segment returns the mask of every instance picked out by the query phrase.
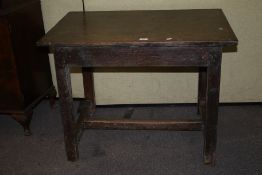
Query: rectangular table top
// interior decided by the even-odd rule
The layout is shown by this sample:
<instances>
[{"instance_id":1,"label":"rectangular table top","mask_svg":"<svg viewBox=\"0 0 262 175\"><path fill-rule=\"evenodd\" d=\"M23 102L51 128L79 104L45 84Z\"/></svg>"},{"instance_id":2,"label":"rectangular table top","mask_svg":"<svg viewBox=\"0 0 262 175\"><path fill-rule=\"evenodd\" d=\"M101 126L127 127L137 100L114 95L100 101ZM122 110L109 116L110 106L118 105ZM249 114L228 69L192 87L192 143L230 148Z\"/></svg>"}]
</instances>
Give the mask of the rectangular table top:
<instances>
[{"instance_id":1,"label":"rectangular table top","mask_svg":"<svg viewBox=\"0 0 262 175\"><path fill-rule=\"evenodd\" d=\"M82 13L84 12L70 12L53 27L38 43L38 45L49 46L113 46L130 46L179 46L183 45L188 46L221 46L236 45L238 41L227 20L221 9L196 9L194 10L150 10L128 11L93 11Z\"/></svg>"}]
</instances>

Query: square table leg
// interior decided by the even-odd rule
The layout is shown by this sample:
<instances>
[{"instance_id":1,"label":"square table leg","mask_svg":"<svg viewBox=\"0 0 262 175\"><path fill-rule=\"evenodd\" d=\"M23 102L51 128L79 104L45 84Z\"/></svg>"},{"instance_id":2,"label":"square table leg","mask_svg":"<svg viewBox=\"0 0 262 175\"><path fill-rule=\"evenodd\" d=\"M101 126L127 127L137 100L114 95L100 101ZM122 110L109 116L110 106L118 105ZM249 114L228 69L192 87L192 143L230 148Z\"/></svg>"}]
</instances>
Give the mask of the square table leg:
<instances>
[{"instance_id":1,"label":"square table leg","mask_svg":"<svg viewBox=\"0 0 262 175\"><path fill-rule=\"evenodd\" d=\"M65 148L66 150L68 160L72 161L76 161L78 158L78 148L77 135L75 131L76 127L75 129L76 124L74 116L73 103L72 93L71 82L70 70L69 65L65 63L63 56L60 56L59 52L55 52L55 64L57 80L58 90L60 99L61 115L63 125L64 133Z\"/></svg>"},{"instance_id":2,"label":"square table leg","mask_svg":"<svg viewBox=\"0 0 262 175\"><path fill-rule=\"evenodd\" d=\"M204 119L204 112L203 112L205 108L206 102L206 97L207 81L207 72L206 68L202 67L200 67L199 70L198 88L198 95L197 110L197 114L198 114L202 115L202 119Z\"/></svg>"},{"instance_id":3,"label":"square table leg","mask_svg":"<svg viewBox=\"0 0 262 175\"><path fill-rule=\"evenodd\" d=\"M208 63L207 72L207 80L206 107L205 111L204 128L204 161L206 164L210 164L214 165L215 163L215 156L217 137L217 126L218 114L219 98L220 84L221 62L222 51L221 48L216 48L210 52L209 65Z\"/></svg>"},{"instance_id":4,"label":"square table leg","mask_svg":"<svg viewBox=\"0 0 262 175\"><path fill-rule=\"evenodd\" d=\"M94 83L93 72L91 68L89 68L83 67L82 70L83 81L84 91L85 99L88 101L90 101L91 109L91 111L89 112L94 113L95 111L96 102L95 99L95 94Z\"/></svg>"}]
</instances>

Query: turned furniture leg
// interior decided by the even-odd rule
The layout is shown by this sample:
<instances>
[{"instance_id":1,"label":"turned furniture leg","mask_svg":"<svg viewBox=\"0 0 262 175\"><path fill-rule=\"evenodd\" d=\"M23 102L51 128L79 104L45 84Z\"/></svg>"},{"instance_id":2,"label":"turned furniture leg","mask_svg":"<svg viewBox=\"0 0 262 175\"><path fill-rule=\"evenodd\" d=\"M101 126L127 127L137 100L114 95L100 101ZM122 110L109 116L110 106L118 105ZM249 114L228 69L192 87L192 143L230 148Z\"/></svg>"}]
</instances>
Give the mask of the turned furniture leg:
<instances>
[{"instance_id":1,"label":"turned furniture leg","mask_svg":"<svg viewBox=\"0 0 262 175\"><path fill-rule=\"evenodd\" d=\"M197 114L201 114L203 119L203 114L204 114L203 112L205 107L206 101L206 95L207 79L207 75L206 68L201 67L200 69L199 67L199 72L198 89L198 95L197 110Z\"/></svg>"},{"instance_id":2,"label":"turned furniture leg","mask_svg":"<svg viewBox=\"0 0 262 175\"><path fill-rule=\"evenodd\" d=\"M78 158L78 148L77 137L75 131L75 121L73 111L73 103L72 92L71 83L70 70L69 65L65 63L65 58L60 55L59 47L55 53L55 58L56 74L57 78L58 90L60 98L61 114L64 132L65 147L67 155L68 160L72 161L76 161Z\"/></svg>"},{"instance_id":3,"label":"turned furniture leg","mask_svg":"<svg viewBox=\"0 0 262 175\"><path fill-rule=\"evenodd\" d=\"M52 87L47 95L47 97L49 98L49 102L52 109L53 108L55 103L57 92L54 86L52 86Z\"/></svg>"},{"instance_id":4,"label":"turned furniture leg","mask_svg":"<svg viewBox=\"0 0 262 175\"><path fill-rule=\"evenodd\" d=\"M207 97L204 125L204 163L214 165L215 163L215 155L217 139L217 126L218 114L219 96L220 80L221 64L221 60L222 52L221 48L216 48L210 52L209 64L207 68L207 94L206 99Z\"/></svg>"},{"instance_id":5,"label":"turned furniture leg","mask_svg":"<svg viewBox=\"0 0 262 175\"><path fill-rule=\"evenodd\" d=\"M85 99L89 101L90 101L91 109L90 113L94 113L96 104L95 99L95 95L94 82L93 73L91 68L87 68L83 67L82 69L83 81L84 91Z\"/></svg>"},{"instance_id":6,"label":"turned furniture leg","mask_svg":"<svg viewBox=\"0 0 262 175\"><path fill-rule=\"evenodd\" d=\"M12 114L12 118L16 120L17 122L23 126L24 130L24 134L25 136L29 136L32 135L30 128L31 118L32 120L33 111L29 111L24 113L18 114Z\"/></svg>"}]
</instances>

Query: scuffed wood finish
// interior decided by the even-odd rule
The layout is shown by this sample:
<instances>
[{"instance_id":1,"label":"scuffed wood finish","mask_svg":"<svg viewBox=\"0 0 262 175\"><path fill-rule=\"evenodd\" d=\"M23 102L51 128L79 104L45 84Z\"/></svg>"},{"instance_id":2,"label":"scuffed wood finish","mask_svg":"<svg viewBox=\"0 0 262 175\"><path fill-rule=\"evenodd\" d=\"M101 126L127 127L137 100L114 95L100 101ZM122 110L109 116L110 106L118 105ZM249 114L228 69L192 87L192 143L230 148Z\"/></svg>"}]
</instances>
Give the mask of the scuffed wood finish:
<instances>
[{"instance_id":1,"label":"scuffed wood finish","mask_svg":"<svg viewBox=\"0 0 262 175\"><path fill-rule=\"evenodd\" d=\"M79 115L74 126L74 131L72 131L76 134L73 136L77 138L77 143L80 142L81 137L83 133L84 127L83 128L83 123L85 119L89 119L94 113L94 107L92 101L88 100L84 100L80 102L77 112L78 110Z\"/></svg>"},{"instance_id":2,"label":"scuffed wood finish","mask_svg":"<svg viewBox=\"0 0 262 175\"><path fill-rule=\"evenodd\" d=\"M84 13L80 12L70 12L53 28L48 33L39 43L41 45L58 45L67 46L71 45L100 46L102 45L107 46L124 46L122 45L137 46L180 46L184 45L189 46L197 46L202 45L207 46L224 45L235 45L237 40L230 26L221 9L197 9L193 10L159 10L147 11L143 10L139 11L112 11L88 12Z\"/></svg>"},{"instance_id":3,"label":"scuffed wood finish","mask_svg":"<svg viewBox=\"0 0 262 175\"><path fill-rule=\"evenodd\" d=\"M175 66L180 67L187 66L193 67L200 66L207 66L207 57L209 48L197 48L175 47L129 47L127 46L117 47L111 46L113 47L57 47L62 54L66 55L65 58L67 63L73 66L81 65L85 67L150 67L173 67Z\"/></svg>"},{"instance_id":4,"label":"scuffed wood finish","mask_svg":"<svg viewBox=\"0 0 262 175\"><path fill-rule=\"evenodd\" d=\"M84 92L85 98L86 100L91 102L91 111L94 112L95 110L96 103L95 98L94 79L93 74L93 73L92 69L84 67L83 66L82 71L83 80Z\"/></svg>"},{"instance_id":5,"label":"scuffed wood finish","mask_svg":"<svg viewBox=\"0 0 262 175\"><path fill-rule=\"evenodd\" d=\"M87 129L120 129L127 130L125 129L132 130L168 130L187 131L197 131L202 129L202 122L199 120L131 120L127 119L117 120L108 120L92 119L88 119L84 121L84 127Z\"/></svg>"},{"instance_id":6,"label":"scuffed wood finish","mask_svg":"<svg viewBox=\"0 0 262 175\"><path fill-rule=\"evenodd\" d=\"M72 96L71 79L69 65L65 63L64 59L65 58L60 55L59 51L56 51L55 56L55 64L57 80L58 90L60 98L61 114L63 124L64 132L64 136L65 144L68 160L73 161L77 160L78 159L78 155L77 138L75 132L75 118L73 112L73 101Z\"/></svg>"},{"instance_id":7,"label":"scuffed wood finish","mask_svg":"<svg viewBox=\"0 0 262 175\"><path fill-rule=\"evenodd\" d=\"M197 109L197 113L202 115L202 117L203 117L206 101L206 94L207 78L206 67L202 67L200 68L199 69L198 90L198 98Z\"/></svg>"},{"instance_id":8,"label":"scuffed wood finish","mask_svg":"<svg viewBox=\"0 0 262 175\"><path fill-rule=\"evenodd\" d=\"M219 98L220 84L221 64L222 52L222 48L215 48L210 52L209 65L207 68L207 71L206 102L204 125L204 162L207 164L215 164L215 154L217 138L217 128L218 114Z\"/></svg>"},{"instance_id":9,"label":"scuffed wood finish","mask_svg":"<svg viewBox=\"0 0 262 175\"><path fill-rule=\"evenodd\" d=\"M222 49L225 46L236 46L238 41L226 19L222 11L218 9L211 9L209 10L177 10L155 11L126 11L104 12L70 12L52 29L38 43L39 45L50 46L54 52L57 75L57 80L61 104L61 112L64 129L65 141L68 160L74 161L78 159L77 142L82 128L93 129L150 129L187 130L198 130L203 129L205 143L204 144L204 163L214 165L217 134L217 126L219 95L220 73ZM93 119L92 116L95 108L95 98L93 76L93 69L98 67L121 69L131 67L147 69L159 67L199 68L198 111L202 116L202 120L134 120L130 119L110 120ZM80 106L80 114L77 120L74 119L72 93L69 66L76 67L82 67L84 86L85 100L88 104Z\"/></svg>"}]
</instances>

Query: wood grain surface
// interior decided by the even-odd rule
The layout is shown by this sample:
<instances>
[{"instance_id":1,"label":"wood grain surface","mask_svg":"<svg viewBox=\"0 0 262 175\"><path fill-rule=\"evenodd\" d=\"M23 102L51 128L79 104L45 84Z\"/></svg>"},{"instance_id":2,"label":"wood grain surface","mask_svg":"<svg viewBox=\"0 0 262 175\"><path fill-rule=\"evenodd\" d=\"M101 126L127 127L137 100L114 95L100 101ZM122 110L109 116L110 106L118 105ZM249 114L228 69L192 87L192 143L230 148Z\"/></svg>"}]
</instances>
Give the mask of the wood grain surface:
<instances>
[{"instance_id":1,"label":"wood grain surface","mask_svg":"<svg viewBox=\"0 0 262 175\"><path fill-rule=\"evenodd\" d=\"M223 45L221 46L237 44L237 39L221 9L197 9L195 10L179 10L127 11L115 11L79 12L70 12L53 28L47 33L48 34L37 43L41 45L100 45L148 45L153 46L164 45L168 46L195 45Z\"/></svg>"}]
</instances>

